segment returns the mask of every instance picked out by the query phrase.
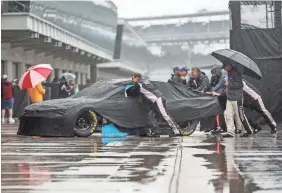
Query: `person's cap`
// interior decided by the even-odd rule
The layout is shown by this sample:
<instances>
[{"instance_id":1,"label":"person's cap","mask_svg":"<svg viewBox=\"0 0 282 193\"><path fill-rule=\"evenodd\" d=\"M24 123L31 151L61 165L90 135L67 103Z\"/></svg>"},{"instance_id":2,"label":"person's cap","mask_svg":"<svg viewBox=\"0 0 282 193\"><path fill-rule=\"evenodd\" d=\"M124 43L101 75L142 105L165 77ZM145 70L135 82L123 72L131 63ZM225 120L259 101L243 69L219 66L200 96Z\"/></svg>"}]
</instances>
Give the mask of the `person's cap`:
<instances>
[{"instance_id":1,"label":"person's cap","mask_svg":"<svg viewBox=\"0 0 282 193\"><path fill-rule=\"evenodd\" d=\"M180 67L177 66L173 68L173 71L180 71L181 70Z\"/></svg>"},{"instance_id":2,"label":"person's cap","mask_svg":"<svg viewBox=\"0 0 282 193\"><path fill-rule=\"evenodd\" d=\"M2 78L5 79L7 79L9 77L5 74L3 74Z\"/></svg>"},{"instance_id":3,"label":"person's cap","mask_svg":"<svg viewBox=\"0 0 282 193\"><path fill-rule=\"evenodd\" d=\"M181 71L183 71L187 72L189 69L187 67L183 67L182 66Z\"/></svg>"}]
</instances>

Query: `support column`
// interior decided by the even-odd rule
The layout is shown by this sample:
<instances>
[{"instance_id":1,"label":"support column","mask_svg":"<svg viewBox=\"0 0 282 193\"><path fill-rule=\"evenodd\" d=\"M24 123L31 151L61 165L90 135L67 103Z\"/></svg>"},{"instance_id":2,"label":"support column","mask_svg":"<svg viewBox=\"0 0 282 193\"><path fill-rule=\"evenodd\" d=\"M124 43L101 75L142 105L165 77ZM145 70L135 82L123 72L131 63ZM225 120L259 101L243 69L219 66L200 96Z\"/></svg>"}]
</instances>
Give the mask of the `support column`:
<instances>
[{"instance_id":1,"label":"support column","mask_svg":"<svg viewBox=\"0 0 282 193\"><path fill-rule=\"evenodd\" d=\"M19 76L18 78L19 78L24 74L26 70L25 67L25 63L19 63L18 66L19 64L18 68L19 66L18 70Z\"/></svg>"},{"instance_id":2,"label":"support column","mask_svg":"<svg viewBox=\"0 0 282 193\"><path fill-rule=\"evenodd\" d=\"M90 76L91 78L90 79L92 83L96 82L97 80L97 65L95 64L91 64L90 67Z\"/></svg>"},{"instance_id":3,"label":"support column","mask_svg":"<svg viewBox=\"0 0 282 193\"><path fill-rule=\"evenodd\" d=\"M3 60L1 60L1 66L2 64L1 68L4 69L0 72L2 73L1 76L2 78L2 75L6 74L7 76L7 61ZM2 68L2 66L3 66L3 67Z\"/></svg>"},{"instance_id":4,"label":"support column","mask_svg":"<svg viewBox=\"0 0 282 193\"><path fill-rule=\"evenodd\" d=\"M62 74L62 69L58 69L58 76L60 77Z\"/></svg>"},{"instance_id":5,"label":"support column","mask_svg":"<svg viewBox=\"0 0 282 193\"><path fill-rule=\"evenodd\" d=\"M91 65L87 65L87 79L91 79L91 72L90 74L91 70ZM96 73L97 75L97 70ZM96 79L97 81L97 78Z\"/></svg>"},{"instance_id":6,"label":"support column","mask_svg":"<svg viewBox=\"0 0 282 193\"><path fill-rule=\"evenodd\" d=\"M52 82L55 77L55 74L54 69L51 74L50 73L48 80L49 78L49 82Z\"/></svg>"},{"instance_id":7,"label":"support column","mask_svg":"<svg viewBox=\"0 0 282 193\"><path fill-rule=\"evenodd\" d=\"M8 80L12 80L13 76L12 78L13 74L12 69L13 71L12 66L12 61L8 60L9 61L6 61L7 72Z\"/></svg>"},{"instance_id":8,"label":"support column","mask_svg":"<svg viewBox=\"0 0 282 193\"><path fill-rule=\"evenodd\" d=\"M77 74L76 80L77 78L77 84L81 84L81 73L79 71Z\"/></svg>"},{"instance_id":9,"label":"support column","mask_svg":"<svg viewBox=\"0 0 282 193\"><path fill-rule=\"evenodd\" d=\"M2 2L1 11L3 13L7 13L8 11L8 7L9 1L2 1L1 4Z\"/></svg>"},{"instance_id":10,"label":"support column","mask_svg":"<svg viewBox=\"0 0 282 193\"><path fill-rule=\"evenodd\" d=\"M81 84L84 85L84 73L81 73Z\"/></svg>"},{"instance_id":11,"label":"support column","mask_svg":"<svg viewBox=\"0 0 282 193\"><path fill-rule=\"evenodd\" d=\"M282 50L282 2L280 1L275 1L274 6L274 13L275 29L277 29L277 34L281 34L280 35L279 41L280 39L279 49Z\"/></svg>"}]
</instances>

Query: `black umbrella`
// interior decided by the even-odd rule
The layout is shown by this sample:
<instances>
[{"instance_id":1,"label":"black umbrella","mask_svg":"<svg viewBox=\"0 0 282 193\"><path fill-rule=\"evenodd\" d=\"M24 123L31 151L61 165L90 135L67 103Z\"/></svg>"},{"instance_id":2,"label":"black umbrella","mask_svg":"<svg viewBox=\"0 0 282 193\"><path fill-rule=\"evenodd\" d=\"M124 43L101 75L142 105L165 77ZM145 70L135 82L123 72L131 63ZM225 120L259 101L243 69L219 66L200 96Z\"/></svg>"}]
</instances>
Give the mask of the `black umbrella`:
<instances>
[{"instance_id":1,"label":"black umbrella","mask_svg":"<svg viewBox=\"0 0 282 193\"><path fill-rule=\"evenodd\" d=\"M255 62L245 55L239 52L229 49L220 49L222 50L213 51L211 55L223 63L222 69L223 68L225 64L230 64L234 67L236 67L237 65L238 70L239 70L244 74L254 78L261 79L262 77L261 71Z\"/></svg>"}]
</instances>

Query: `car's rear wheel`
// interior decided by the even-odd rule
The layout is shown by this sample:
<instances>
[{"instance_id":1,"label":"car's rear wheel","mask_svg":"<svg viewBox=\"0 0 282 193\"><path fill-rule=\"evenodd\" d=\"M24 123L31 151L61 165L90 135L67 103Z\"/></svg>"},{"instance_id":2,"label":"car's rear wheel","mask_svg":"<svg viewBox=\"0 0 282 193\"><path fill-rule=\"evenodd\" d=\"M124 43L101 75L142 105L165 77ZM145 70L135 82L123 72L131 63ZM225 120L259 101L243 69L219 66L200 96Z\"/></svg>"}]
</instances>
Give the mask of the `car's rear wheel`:
<instances>
[{"instance_id":1,"label":"car's rear wheel","mask_svg":"<svg viewBox=\"0 0 282 193\"><path fill-rule=\"evenodd\" d=\"M76 120L75 123L74 127L75 135L79 137L87 137L92 135L95 131L97 129L98 123L97 115L95 111L91 110L87 110L83 111L78 115Z\"/></svg>"},{"instance_id":2,"label":"car's rear wheel","mask_svg":"<svg viewBox=\"0 0 282 193\"><path fill-rule=\"evenodd\" d=\"M179 123L178 123L180 131L181 136L189 136L193 134L196 129L199 122L198 120L193 120L191 121L187 121Z\"/></svg>"}]
</instances>

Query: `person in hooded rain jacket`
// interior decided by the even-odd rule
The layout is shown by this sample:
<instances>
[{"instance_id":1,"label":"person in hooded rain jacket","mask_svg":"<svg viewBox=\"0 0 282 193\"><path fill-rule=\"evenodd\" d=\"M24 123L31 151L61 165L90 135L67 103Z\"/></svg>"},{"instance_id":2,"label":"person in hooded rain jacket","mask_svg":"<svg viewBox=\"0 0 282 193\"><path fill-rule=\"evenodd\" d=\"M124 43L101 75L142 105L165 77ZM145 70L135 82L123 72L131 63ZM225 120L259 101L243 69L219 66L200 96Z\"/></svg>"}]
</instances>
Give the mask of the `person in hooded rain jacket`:
<instances>
[{"instance_id":1,"label":"person in hooded rain jacket","mask_svg":"<svg viewBox=\"0 0 282 193\"><path fill-rule=\"evenodd\" d=\"M211 71L212 76L210 80L210 87L211 89L215 88L218 84L220 80L222 75L222 71L221 67L216 66L212 68Z\"/></svg>"}]
</instances>

